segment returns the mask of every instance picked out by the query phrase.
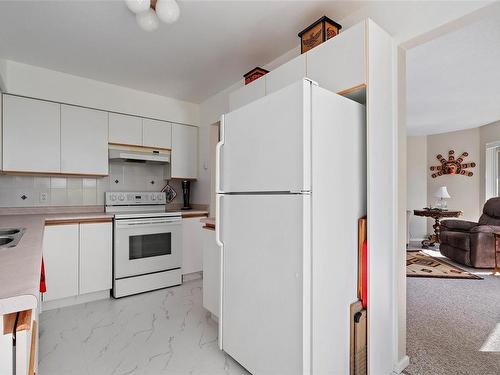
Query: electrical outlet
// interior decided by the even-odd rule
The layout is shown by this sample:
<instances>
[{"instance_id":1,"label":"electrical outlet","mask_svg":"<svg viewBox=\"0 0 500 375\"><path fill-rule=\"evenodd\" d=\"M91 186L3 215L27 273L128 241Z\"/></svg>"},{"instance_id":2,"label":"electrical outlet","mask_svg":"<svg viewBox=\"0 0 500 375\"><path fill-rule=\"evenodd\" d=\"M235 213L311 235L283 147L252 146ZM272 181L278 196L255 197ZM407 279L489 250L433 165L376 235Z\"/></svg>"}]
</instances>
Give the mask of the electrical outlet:
<instances>
[{"instance_id":1,"label":"electrical outlet","mask_svg":"<svg viewBox=\"0 0 500 375\"><path fill-rule=\"evenodd\" d=\"M39 198L40 203L46 203L48 200L48 193L44 192L41 192Z\"/></svg>"}]
</instances>

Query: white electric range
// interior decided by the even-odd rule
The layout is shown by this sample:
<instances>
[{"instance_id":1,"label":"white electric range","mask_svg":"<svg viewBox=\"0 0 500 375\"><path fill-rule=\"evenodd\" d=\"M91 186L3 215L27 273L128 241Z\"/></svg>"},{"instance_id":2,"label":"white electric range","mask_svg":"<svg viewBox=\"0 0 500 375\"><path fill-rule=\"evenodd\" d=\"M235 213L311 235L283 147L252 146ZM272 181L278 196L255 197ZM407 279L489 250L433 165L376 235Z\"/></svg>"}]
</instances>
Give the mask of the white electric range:
<instances>
[{"instance_id":1,"label":"white electric range","mask_svg":"<svg viewBox=\"0 0 500 375\"><path fill-rule=\"evenodd\" d=\"M165 193L153 192L106 192L105 197L105 212L114 213L113 238L113 297L118 298L157 289L178 285L182 283L181 267L182 263L182 217L180 212L166 212L166 205Z\"/></svg>"}]
</instances>

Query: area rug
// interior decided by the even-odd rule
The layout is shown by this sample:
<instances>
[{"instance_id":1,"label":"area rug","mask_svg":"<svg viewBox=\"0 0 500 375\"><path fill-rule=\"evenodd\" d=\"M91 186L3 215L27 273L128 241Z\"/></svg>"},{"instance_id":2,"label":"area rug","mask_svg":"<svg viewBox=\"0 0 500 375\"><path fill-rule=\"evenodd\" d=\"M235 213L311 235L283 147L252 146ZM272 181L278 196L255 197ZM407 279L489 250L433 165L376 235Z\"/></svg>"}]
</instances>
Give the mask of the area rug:
<instances>
[{"instance_id":1,"label":"area rug","mask_svg":"<svg viewBox=\"0 0 500 375\"><path fill-rule=\"evenodd\" d=\"M428 255L422 252L414 253L416 252L407 252L407 262L406 271L407 277L418 277L441 278L466 279L482 279L482 278L453 265L442 260Z\"/></svg>"}]
</instances>

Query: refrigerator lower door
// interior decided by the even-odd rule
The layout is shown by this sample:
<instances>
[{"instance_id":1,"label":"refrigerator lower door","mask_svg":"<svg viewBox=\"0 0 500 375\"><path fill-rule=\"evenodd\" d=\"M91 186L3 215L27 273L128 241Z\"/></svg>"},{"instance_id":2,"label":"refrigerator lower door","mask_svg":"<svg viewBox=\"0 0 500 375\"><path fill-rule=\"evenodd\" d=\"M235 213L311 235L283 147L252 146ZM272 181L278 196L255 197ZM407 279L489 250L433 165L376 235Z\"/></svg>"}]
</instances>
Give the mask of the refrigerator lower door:
<instances>
[{"instance_id":1,"label":"refrigerator lower door","mask_svg":"<svg viewBox=\"0 0 500 375\"><path fill-rule=\"evenodd\" d=\"M309 317L310 279L310 251L309 218L310 196L298 194L278 195L229 195L219 196L220 231L219 239L223 246L222 257L222 291L221 338L222 348L254 375L265 374L304 374L308 372L310 347Z\"/></svg>"},{"instance_id":2,"label":"refrigerator lower door","mask_svg":"<svg viewBox=\"0 0 500 375\"><path fill-rule=\"evenodd\" d=\"M301 80L278 91L223 116L221 128L221 139L217 148L218 175L216 188L218 193L271 191L275 192L294 191L300 192L310 190L311 87L312 83L307 80Z\"/></svg>"}]
</instances>

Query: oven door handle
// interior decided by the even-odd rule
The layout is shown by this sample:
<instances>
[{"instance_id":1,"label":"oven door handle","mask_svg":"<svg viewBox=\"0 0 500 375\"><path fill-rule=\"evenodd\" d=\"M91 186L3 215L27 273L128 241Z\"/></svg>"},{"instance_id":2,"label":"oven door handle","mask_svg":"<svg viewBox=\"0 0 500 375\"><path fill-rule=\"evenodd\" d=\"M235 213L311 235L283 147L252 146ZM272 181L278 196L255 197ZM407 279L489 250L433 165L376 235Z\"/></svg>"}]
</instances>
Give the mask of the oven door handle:
<instances>
[{"instance_id":1,"label":"oven door handle","mask_svg":"<svg viewBox=\"0 0 500 375\"><path fill-rule=\"evenodd\" d=\"M176 220L154 219L150 219L146 220L117 220L116 222L116 226L118 227L135 226L161 224L180 225L181 221L177 219Z\"/></svg>"}]
</instances>

